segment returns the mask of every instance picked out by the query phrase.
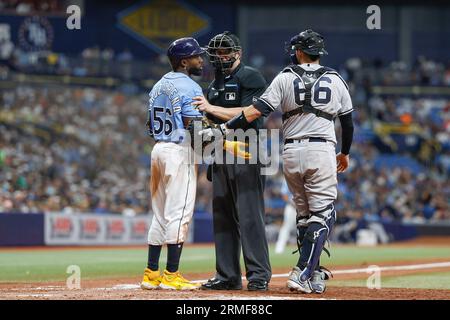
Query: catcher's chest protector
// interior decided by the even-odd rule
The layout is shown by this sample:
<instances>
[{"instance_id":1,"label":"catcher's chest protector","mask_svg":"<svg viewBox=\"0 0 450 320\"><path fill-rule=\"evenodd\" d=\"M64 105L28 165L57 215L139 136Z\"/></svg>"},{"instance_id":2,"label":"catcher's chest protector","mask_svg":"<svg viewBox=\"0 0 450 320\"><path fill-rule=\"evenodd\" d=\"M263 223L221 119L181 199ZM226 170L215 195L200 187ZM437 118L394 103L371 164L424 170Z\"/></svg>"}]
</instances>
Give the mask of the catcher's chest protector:
<instances>
[{"instance_id":1,"label":"catcher's chest protector","mask_svg":"<svg viewBox=\"0 0 450 320\"><path fill-rule=\"evenodd\" d=\"M299 90L303 90L304 96L304 100L302 104L302 107L283 114L282 119L284 121L294 115L299 113L306 112L312 113L319 117L321 117L331 121L333 119L333 115L323 111L318 110L311 105L312 89L315 84L319 78L323 75L327 73L336 73L333 69L326 67L322 67L316 70L312 71L308 71L297 65L290 65L283 70L283 72L291 72L295 74L299 78L300 78L304 85L304 89Z\"/></svg>"},{"instance_id":2,"label":"catcher's chest protector","mask_svg":"<svg viewBox=\"0 0 450 320\"><path fill-rule=\"evenodd\" d=\"M312 71L308 71L297 65L290 65L283 70L283 72L290 72L294 73L297 77L301 78L305 86L306 91L310 92L314 84L321 76L327 72L329 72L333 70L331 69L326 67L322 67L316 70Z\"/></svg>"}]
</instances>

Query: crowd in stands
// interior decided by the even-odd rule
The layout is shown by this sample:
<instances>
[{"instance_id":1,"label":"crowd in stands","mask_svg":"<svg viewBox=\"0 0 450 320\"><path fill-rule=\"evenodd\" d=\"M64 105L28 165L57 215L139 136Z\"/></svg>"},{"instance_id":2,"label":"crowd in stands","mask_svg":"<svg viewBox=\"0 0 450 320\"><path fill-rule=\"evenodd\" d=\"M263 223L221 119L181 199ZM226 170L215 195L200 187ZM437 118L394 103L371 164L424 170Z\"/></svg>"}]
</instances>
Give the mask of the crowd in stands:
<instances>
[{"instance_id":1,"label":"crowd in stands","mask_svg":"<svg viewBox=\"0 0 450 320\"><path fill-rule=\"evenodd\" d=\"M77 55L70 55L49 51L27 51L15 46L11 41L0 40L0 78L7 78L1 74L7 74L17 72L28 74L68 76L79 77L108 77L131 83L135 83L139 84L141 81L158 79L167 72L170 67L165 54L159 55L150 62L148 61L135 59L131 51L127 48L117 52L110 48L101 48L98 46L89 47L84 49ZM213 71L209 64L205 63L203 80L210 80L213 76Z\"/></svg>"},{"instance_id":2,"label":"crowd in stands","mask_svg":"<svg viewBox=\"0 0 450 320\"><path fill-rule=\"evenodd\" d=\"M10 15L26 15L40 13L40 14L51 13L58 14L65 13L65 9L66 7L62 1L58 0L0 0L0 10L2 13L6 13Z\"/></svg>"},{"instance_id":3,"label":"crowd in stands","mask_svg":"<svg viewBox=\"0 0 450 320\"><path fill-rule=\"evenodd\" d=\"M131 215L148 213L151 207L148 185L149 180L150 152L154 142L146 135L145 124L147 113L147 93L126 94L118 90L72 86L68 85L44 86L22 84L16 87L2 88L0 93L0 212L46 212L51 211L74 212L115 213ZM450 196L450 104L448 96L381 95L371 92L374 85L422 85L450 86L450 66L421 59L409 70L401 62L382 67L379 62L368 64L358 59L351 59L339 71L349 83L355 107L354 117L356 129L349 171L339 175L339 192L337 206L340 225L352 221L355 228L349 228L343 239L354 238L354 230L365 223L393 221L416 222L450 220L449 200ZM283 176L281 170L276 175L267 177L266 198L268 223L281 220L284 204L281 193ZM200 211L211 211L211 183L206 180L205 165L200 165L196 209ZM94 48L83 50L83 59L117 59L130 64L133 57L125 51L119 55ZM380 165L377 160L386 153L409 158L416 166L398 164ZM276 113L266 120L266 127L270 129L280 128L281 114ZM167 62L162 60L154 65L155 79L169 69ZM275 74L272 67L265 77L270 81ZM335 123L339 134L339 121Z\"/></svg>"},{"instance_id":4,"label":"crowd in stands","mask_svg":"<svg viewBox=\"0 0 450 320\"><path fill-rule=\"evenodd\" d=\"M148 157L150 145L144 129L146 110L146 96L126 96L120 93L101 89L63 87L40 87L20 86L9 90L2 90L0 116L0 211L42 212L49 211L116 212L120 213L133 211L137 213L148 212L149 204L147 190L149 161Z\"/></svg>"}]
</instances>

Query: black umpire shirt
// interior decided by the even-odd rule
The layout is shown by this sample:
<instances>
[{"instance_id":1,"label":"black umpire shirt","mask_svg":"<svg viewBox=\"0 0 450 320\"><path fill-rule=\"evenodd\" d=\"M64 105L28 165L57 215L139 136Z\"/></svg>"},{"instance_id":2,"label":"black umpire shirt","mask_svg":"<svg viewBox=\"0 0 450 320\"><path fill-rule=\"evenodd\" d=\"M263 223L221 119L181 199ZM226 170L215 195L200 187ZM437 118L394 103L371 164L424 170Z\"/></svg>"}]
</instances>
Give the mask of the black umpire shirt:
<instances>
[{"instance_id":1,"label":"black umpire shirt","mask_svg":"<svg viewBox=\"0 0 450 320\"><path fill-rule=\"evenodd\" d=\"M240 63L230 75L225 77L223 91L218 91L215 87L216 79L209 86L207 90L207 100L213 105L221 106L226 108L241 107L246 107L252 104L252 100L254 96L259 96L263 94L266 88L266 81L260 72L256 69ZM251 123L249 127L257 130L263 128L263 118L261 117ZM208 114L208 118L217 123L224 123L225 121Z\"/></svg>"}]
</instances>

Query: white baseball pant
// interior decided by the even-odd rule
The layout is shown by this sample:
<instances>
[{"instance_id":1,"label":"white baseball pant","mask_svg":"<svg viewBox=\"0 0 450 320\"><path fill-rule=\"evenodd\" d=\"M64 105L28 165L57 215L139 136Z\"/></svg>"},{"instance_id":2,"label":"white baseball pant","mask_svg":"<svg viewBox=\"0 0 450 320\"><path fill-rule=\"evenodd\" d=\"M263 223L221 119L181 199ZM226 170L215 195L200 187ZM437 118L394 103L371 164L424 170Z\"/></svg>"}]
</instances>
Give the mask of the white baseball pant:
<instances>
[{"instance_id":1,"label":"white baseball pant","mask_svg":"<svg viewBox=\"0 0 450 320\"><path fill-rule=\"evenodd\" d=\"M190 158L192 151L190 145L167 142L157 142L151 153L151 172L150 187L152 203L153 219L148 234L148 244L152 245L175 244L185 242L187 237L189 224L192 218L194 209L196 191L197 175L195 164L191 163Z\"/></svg>"},{"instance_id":2,"label":"white baseball pant","mask_svg":"<svg viewBox=\"0 0 450 320\"><path fill-rule=\"evenodd\" d=\"M310 216L310 211L321 211L337 199L337 172L335 146L333 142L311 142L306 138L293 143L285 144L283 152L283 170L289 189L293 195L293 200L297 209L298 218L307 218L306 224L313 222L317 222L323 224L324 220L314 215Z\"/></svg>"}]
</instances>

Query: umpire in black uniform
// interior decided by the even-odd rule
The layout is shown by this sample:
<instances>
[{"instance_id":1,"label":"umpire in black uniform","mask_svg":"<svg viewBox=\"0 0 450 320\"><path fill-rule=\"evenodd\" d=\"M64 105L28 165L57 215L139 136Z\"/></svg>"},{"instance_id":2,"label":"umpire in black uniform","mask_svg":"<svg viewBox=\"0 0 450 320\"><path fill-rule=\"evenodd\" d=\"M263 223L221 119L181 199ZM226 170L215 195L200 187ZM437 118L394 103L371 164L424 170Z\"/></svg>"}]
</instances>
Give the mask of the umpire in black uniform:
<instances>
[{"instance_id":1,"label":"umpire in black uniform","mask_svg":"<svg viewBox=\"0 0 450 320\"><path fill-rule=\"evenodd\" d=\"M248 290L267 290L271 275L271 269L268 250L268 245L265 232L264 179L260 171L261 164L213 164L208 167L208 178L213 184L213 213L216 265L216 275L200 288L207 290L238 290L242 288L240 261L240 253L242 248L246 270L247 286ZM240 60L242 51L238 37L226 31L217 35L210 40L207 50L211 62L215 70L215 79L209 86L206 95L209 105L199 110L207 112L207 117L217 123L223 123L241 113L244 106L252 105L252 97L261 95L265 91L266 81L260 72L253 68L244 65ZM258 129L262 128L263 120L259 120L251 123L249 128Z\"/></svg>"}]
</instances>

